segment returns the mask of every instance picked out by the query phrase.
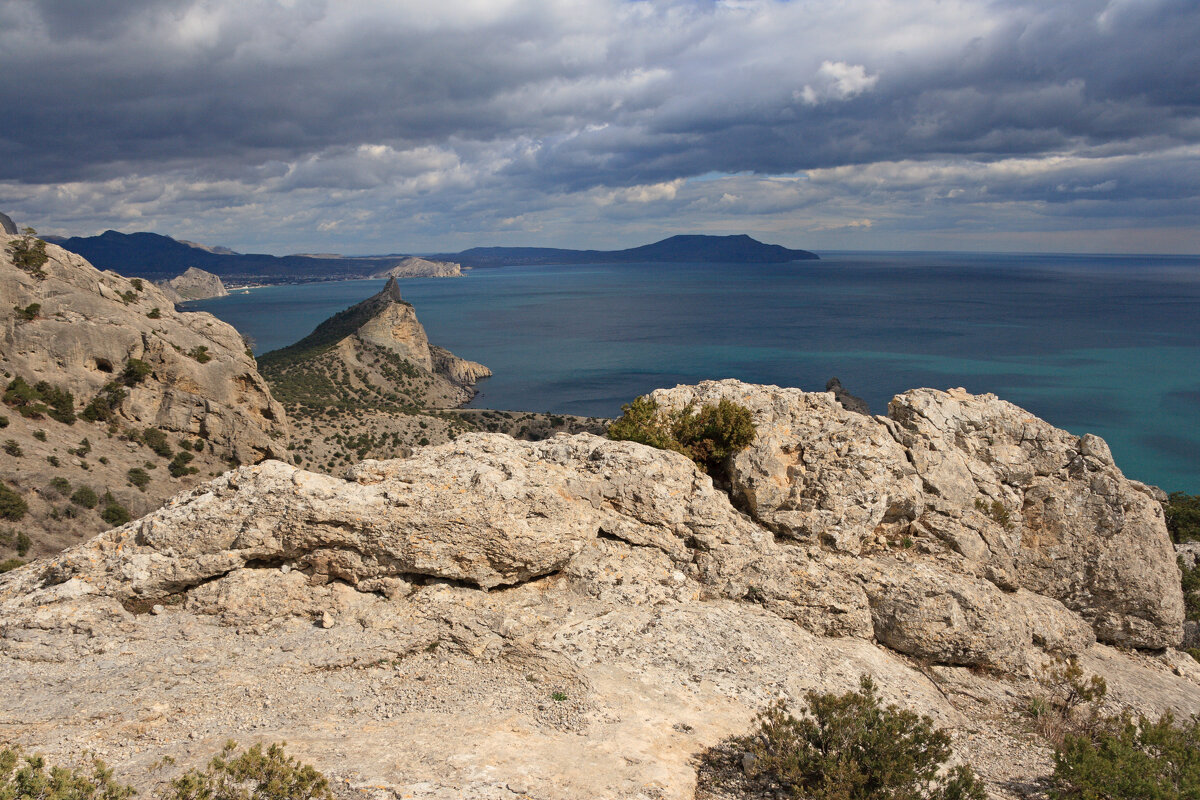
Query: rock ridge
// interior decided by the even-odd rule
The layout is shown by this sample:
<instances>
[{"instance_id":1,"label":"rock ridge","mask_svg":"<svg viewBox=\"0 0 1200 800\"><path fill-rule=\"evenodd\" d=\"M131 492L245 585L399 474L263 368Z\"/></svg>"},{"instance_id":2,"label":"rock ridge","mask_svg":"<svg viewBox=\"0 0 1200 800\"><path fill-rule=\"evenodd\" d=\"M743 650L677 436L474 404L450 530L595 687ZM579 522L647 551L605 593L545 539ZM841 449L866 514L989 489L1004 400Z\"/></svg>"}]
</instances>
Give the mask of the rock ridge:
<instances>
[{"instance_id":1,"label":"rock ridge","mask_svg":"<svg viewBox=\"0 0 1200 800\"><path fill-rule=\"evenodd\" d=\"M221 742L233 733L288 741L319 767L339 769L353 789L441 799L494 800L518 791L547 800L583 797L676 800L698 797L695 753L747 728L754 712L776 696L798 701L806 691L846 691L865 673L875 677L885 700L925 713L952 730L957 755L978 766L995 798L1014 798L1053 766L1018 721L1044 664L1055 655L1075 656L1087 672L1105 677L1115 706L1147 714L1200 709L1200 665L1176 651L1183 606L1170 545L1148 488L1123 478L1099 438L1073 436L989 395L919 389L895 397L885 417L849 412L832 395L720 380L652 393L664 407L731 398L752 410L758 435L731 463L731 494L679 454L584 434L527 442L475 432L396 460L360 462L339 479L274 461L245 466L182 494L162 508L60 554L0 576L0 663L14 697L0 722L26 745L69 754L98 750L119 766L171 755L194 759L197 743Z\"/></svg>"}]
</instances>

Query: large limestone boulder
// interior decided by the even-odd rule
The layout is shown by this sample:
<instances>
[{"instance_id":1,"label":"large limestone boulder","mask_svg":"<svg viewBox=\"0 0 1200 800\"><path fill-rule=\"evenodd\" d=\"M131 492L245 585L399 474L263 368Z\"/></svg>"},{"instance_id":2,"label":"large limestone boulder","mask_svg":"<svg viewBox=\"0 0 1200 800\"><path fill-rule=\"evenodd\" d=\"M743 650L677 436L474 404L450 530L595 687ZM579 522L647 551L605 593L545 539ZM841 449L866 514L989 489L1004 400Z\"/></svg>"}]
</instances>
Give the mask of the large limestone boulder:
<instances>
[{"instance_id":1,"label":"large limestone boulder","mask_svg":"<svg viewBox=\"0 0 1200 800\"><path fill-rule=\"evenodd\" d=\"M917 389L895 397L886 417L870 417L845 410L831 394L716 381L655 391L650 395L664 407L675 408L729 399L750 408L759 431L753 444L733 459L729 470L733 496L755 519L783 536L856 557L904 541L953 555L942 567L958 574L979 575L1006 593L1022 589L1060 602L1086 619L1101 641L1123 646L1163 649L1181 641L1183 610L1177 569L1160 505L1149 488L1123 477L1103 440L1090 434L1077 438L992 395L973 396L962 390ZM941 604L962 606L960 599L945 597Z\"/></svg>"},{"instance_id":2,"label":"large limestone boulder","mask_svg":"<svg viewBox=\"0 0 1200 800\"><path fill-rule=\"evenodd\" d=\"M229 739L289 742L289 749L334 776L350 792L462 800L528 795L554 800L582 797L687 800L697 796L695 756L728 735L747 732L755 712L777 697L797 704L808 691L845 692L871 674L886 701L929 715L952 731L957 755L980 769L996 798L1052 769L1051 752L1007 724L1039 689L1029 680L1053 654L1076 655L1088 671L1105 677L1113 703L1141 714L1189 713L1200 705L1200 669L1183 654L1122 652L1097 643L1091 619L1051 596L998 584L984 562L964 555L945 538L888 520L852 547L776 523L768 528L733 506L729 496L682 455L583 434L525 443L499 434L470 434L402 460L361 462L340 479L272 461L236 470L179 496L167 506L58 555L0 575L0 662L11 697L0 722L9 738L62 759L97 753L132 778L166 754L192 767ZM824 400L774 388L728 386L801 430L805 417L786 408L795 398L824 410ZM857 479L815 462L806 468L850 487ZM824 422L842 450L870 444L837 438L858 433ZM917 516L939 501L913 489ZM911 543L888 539L906 531Z\"/></svg>"}]
</instances>

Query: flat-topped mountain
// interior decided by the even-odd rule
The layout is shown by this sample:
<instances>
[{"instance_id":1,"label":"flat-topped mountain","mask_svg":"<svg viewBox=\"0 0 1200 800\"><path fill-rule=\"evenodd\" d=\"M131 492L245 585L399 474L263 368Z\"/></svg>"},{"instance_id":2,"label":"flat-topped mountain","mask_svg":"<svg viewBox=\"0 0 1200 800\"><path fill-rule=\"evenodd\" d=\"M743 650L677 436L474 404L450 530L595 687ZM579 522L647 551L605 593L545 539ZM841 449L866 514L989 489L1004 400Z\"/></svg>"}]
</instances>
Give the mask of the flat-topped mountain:
<instances>
[{"instance_id":1,"label":"flat-topped mountain","mask_svg":"<svg viewBox=\"0 0 1200 800\"><path fill-rule=\"evenodd\" d=\"M288 459L289 431L283 409L274 399L237 330L206 313L177 313L172 302L151 282L96 270L83 257L29 236L0 236L0 369L5 374L0 438L14 442L0 456L0 480L21 498L25 510L11 520L31 544L20 548L12 537L0 537L0 547L35 553L51 551L110 526L116 512L103 519L108 500L139 516L187 486L227 469L230 463L254 463L266 458Z\"/></svg>"},{"instance_id":2,"label":"flat-topped mountain","mask_svg":"<svg viewBox=\"0 0 1200 800\"><path fill-rule=\"evenodd\" d=\"M527 264L563 264L684 262L701 263L776 263L819 259L815 253L762 243L744 234L728 236L679 235L651 244L623 250L607 251L525 247L478 247L447 256L468 266L487 267Z\"/></svg>"},{"instance_id":3,"label":"flat-topped mountain","mask_svg":"<svg viewBox=\"0 0 1200 800\"><path fill-rule=\"evenodd\" d=\"M721 740L749 732L754 713L780 697L798 709L807 691L846 692L869 674L884 701L931 717L950 732L955 760L973 764L994 799L1043 797L1054 750L1034 733L1029 708L1051 706L1054 658L1073 659L1083 679L1104 678L1110 710L1185 717L1200 707L1200 664L1178 650L1183 612L1179 573L1155 491L1123 477L1101 438L1071 435L994 396L920 389L896 396L884 417L844 409L833 394L723 381L656 391L651 397L664 411L728 400L747 408L757 429L748 447L727 461L728 493L679 453L583 434L530 443L477 432L398 460L362 462L336 478L273 461L237 470L181 495L166 507L61 554L0 576L0 664L7 688L4 725L7 738L65 761L99 755L130 779L170 755L172 775L199 762L228 739L287 742L304 760L337 777L348 795L483 800L512 797L713 800L768 795L723 791L697 763ZM749 772L742 751L731 752L733 778Z\"/></svg>"}]
</instances>

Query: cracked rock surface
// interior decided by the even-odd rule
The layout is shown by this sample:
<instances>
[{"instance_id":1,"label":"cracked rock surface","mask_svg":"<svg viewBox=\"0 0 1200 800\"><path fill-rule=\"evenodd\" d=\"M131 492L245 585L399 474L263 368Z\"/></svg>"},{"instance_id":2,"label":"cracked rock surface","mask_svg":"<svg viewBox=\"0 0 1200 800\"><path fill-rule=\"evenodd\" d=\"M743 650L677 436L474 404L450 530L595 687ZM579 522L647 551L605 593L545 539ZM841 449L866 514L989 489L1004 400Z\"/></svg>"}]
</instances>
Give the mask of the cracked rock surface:
<instances>
[{"instance_id":1,"label":"cracked rock surface","mask_svg":"<svg viewBox=\"0 0 1200 800\"><path fill-rule=\"evenodd\" d=\"M1056 654L1070 654L1108 681L1113 705L1151 714L1200 712L1200 665L1172 649L1182 636L1178 571L1152 491L1122 477L1099 439L1072 437L995 398L919 389L896 398L888 418L847 412L831 395L725 381L655 393L664 406L731 397L754 411L759 435L732 463L732 499L682 455L582 434L533 443L475 433L400 460L362 462L341 479L271 461L225 474L137 520L60 554L0 576L0 660L12 697L0 711L0 737L66 760L95 751L130 778L166 754L184 768L206 759L224 740L289 742L289 750L337 778L342 794L420 798L690 798L696 796L695 754L748 727L755 711L777 696L798 702L807 690L846 692L871 673L885 699L928 715L953 732L956 758L974 763L995 797L1026 797L1052 768L1047 750L1031 741L1019 718L1042 664Z\"/></svg>"}]
</instances>

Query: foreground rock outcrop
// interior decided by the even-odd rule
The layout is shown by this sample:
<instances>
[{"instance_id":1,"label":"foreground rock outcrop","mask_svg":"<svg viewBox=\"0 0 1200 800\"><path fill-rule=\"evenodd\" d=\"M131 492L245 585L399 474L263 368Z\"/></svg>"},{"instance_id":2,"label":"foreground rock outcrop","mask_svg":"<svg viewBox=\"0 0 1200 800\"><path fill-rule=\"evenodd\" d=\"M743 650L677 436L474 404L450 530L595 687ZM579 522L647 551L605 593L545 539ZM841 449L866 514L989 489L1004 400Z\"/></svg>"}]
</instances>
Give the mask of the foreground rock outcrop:
<instances>
[{"instance_id":1,"label":"foreground rock outcrop","mask_svg":"<svg viewBox=\"0 0 1200 800\"><path fill-rule=\"evenodd\" d=\"M46 488L56 478L111 494L138 515L200 479L190 470L205 469L204 478L228 468L229 462L252 463L268 458L288 459L289 430L283 408L273 398L239 334L232 327L205 313L179 313L153 283L96 270L80 256L31 237L0 237L0 367L9 380L20 379L31 387L41 382L73 395L71 422L65 422L14 396L7 398L5 437L18 445L0 457L0 476L25 497L31 512L20 520L23 531L55 550L76 535L102 530L101 519L65 501L72 491ZM158 469L160 455L178 449L186 439L189 464L178 477L169 476L166 462ZM142 432L151 427L170 437L157 455L139 443ZM72 418L94 402L101 413L92 421ZM144 471L147 483L135 489L128 476L130 468Z\"/></svg>"},{"instance_id":2,"label":"foreground rock outcrop","mask_svg":"<svg viewBox=\"0 0 1200 800\"><path fill-rule=\"evenodd\" d=\"M861 673L873 674L886 699L928 714L953 731L957 756L977 765L995 797L1017 797L1050 767L1048 750L1030 739L1018 716L1043 664L1055 654L1075 655L1087 671L1105 676L1115 705L1147 713L1200 711L1200 665L1172 649L1181 636L1181 593L1162 517L1140 503L1144 489L1122 477L1095 438L1074 438L995 398L921 389L897 397L887 418L846 411L832 396L727 381L654 393L662 405L730 397L753 409L759 434L732 465L733 500L682 455L583 434L524 443L499 434L470 434L402 460L362 462L341 479L273 462L238 469L85 544L0 577L0 660L13 700L0 709L0 735L66 758L89 749L127 770L172 754L184 767L229 738L290 741L293 750L362 791L428 798L691 798L695 792L695 753L748 726L754 712L773 697L853 688ZM1013 504L1008 516L975 507L980 496ZM1046 513L1048 496L1070 503L1070 516Z\"/></svg>"}]
</instances>

